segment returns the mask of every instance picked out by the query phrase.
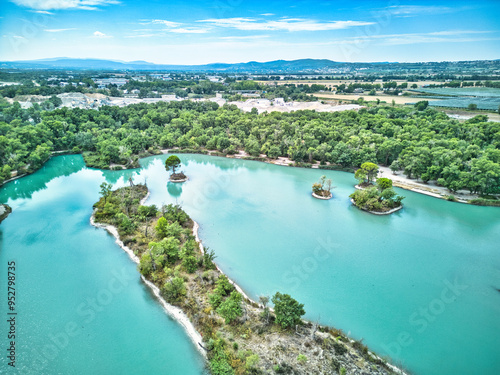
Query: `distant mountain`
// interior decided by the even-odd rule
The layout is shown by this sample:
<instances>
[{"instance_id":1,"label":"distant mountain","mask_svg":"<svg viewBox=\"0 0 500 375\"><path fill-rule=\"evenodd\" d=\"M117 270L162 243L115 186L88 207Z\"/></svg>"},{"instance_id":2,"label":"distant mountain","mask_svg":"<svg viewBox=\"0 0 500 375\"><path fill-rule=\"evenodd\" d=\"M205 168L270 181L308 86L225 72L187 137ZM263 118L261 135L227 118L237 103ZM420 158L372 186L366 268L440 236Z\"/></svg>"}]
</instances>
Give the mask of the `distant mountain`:
<instances>
[{"instance_id":1,"label":"distant mountain","mask_svg":"<svg viewBox=\"0 0 500 375\"><path fill-rule=\"evenodd\" d=\"M459 72L463 68L469 69L481 66L490 70L497 67L500 69L499 60L444 62L403 63L395 62L352 63L331 61L326 59L279 60L264 62L251 61L244 63L216 63L201 65L174 65L156 64L144 61L132 61L128 62L116 60L90 59L82 59L59 57L46 59L22 61L8 61L0 62L0 69L54 69L77 70L148 71L180 71L216 73L220 72L268 74L273 73L281 74L302 73L315 73L324 74L339 69L344 72L350 72L360 70L378 70L397 71L401 73L413 73L421 69L427 70L432 68L438 71L445 70L449 73Z\"/></svg>"},{"instance_id":2,"label":"distant mountain","mask_svg":"<svg viewBox=\"0 0 500 375\"><path fill-rule=\"evenodd\" d=\"M136 61L126 62L113 60L91 59L78 59L61 57L56 58L20 61L8 61L0 62L0 68L61 69L120 70L146 70L150 71L155 70L181 71L228 72L252 72L256 73L273 72L302 72L315 71L334 68L346 63L340 63L324 59L304 59L288 61L284 60L280 60L265 62L258 62L254 61L243 63L227 64L229 63L216 63L201 65L174 65L156 64L144 61Z\"/></svg>"}]
</instances>

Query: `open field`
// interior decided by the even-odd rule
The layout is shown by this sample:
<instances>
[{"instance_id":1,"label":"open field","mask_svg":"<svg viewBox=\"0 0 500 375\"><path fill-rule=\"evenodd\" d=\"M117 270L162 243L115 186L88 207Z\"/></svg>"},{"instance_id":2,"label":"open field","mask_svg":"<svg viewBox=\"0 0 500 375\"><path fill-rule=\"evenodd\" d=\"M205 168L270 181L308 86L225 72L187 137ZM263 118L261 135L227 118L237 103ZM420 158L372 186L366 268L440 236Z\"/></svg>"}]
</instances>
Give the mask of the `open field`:
<instances>
[{"instance_id":1,"label":"open field","mask_svg":"<svg viewBox=\"0 0 500 375\"><path fill-rule=\"evenodd\" d=\"M390 104L394 100L396 104L400 104L413 103L420 101L420 99L414 97L402 96L378 95L370 96L366 94L337 94L326 92L322 92L318 93L310 94L318 98L331 99L337 100L348 101L356 100L362 96L366 101L376 101L378 98L381 102L384 101ZM431 101L434 99L422 99L425 100Z\"/></svg>"},{"instance_id":2,"label":"open field","mask_svg":"<svg viewBox=\"0 0 500 375\"><path fill-rule=\"evenodd\" d=\"M350 80L300 80L266 81L255 81L261 83L259 84L278 85L293 84L297 85L304 84L310 85L315 84L324 85L328 87L335 87L342 84L346 84L347 85L356 83L383 84L383 80L379 80L370 82L366 82L359 80L348 79ZM408 83L408 87L416 83L418 87L434 84L441 84L445 82L432 81L430 80L412 82L405 80L397 80L390 80L397 82L399 85L406 82Z\"/></svg>"}]
</instances>

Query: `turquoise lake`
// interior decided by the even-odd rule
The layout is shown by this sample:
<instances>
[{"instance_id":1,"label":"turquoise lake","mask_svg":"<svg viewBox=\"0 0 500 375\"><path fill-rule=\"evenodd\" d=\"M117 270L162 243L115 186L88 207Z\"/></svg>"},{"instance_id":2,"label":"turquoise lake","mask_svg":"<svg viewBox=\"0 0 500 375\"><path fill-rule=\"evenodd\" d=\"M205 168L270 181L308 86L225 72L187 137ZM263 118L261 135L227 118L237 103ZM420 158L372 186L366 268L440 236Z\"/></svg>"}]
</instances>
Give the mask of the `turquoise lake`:
<instances>
[{"instance_id":1,"label":"turquoise lake","mask_svg":"<svg viewBox=\"0 0 500 375\"><path fill-rule=\"evenodd\" d=\"M398 189L398 193L406 196L404 209L390 216L374 216L358 210L348 202L356 179L349 173L282 167L256 162L195 155L179 155L190 181L180 184L167 183L168 177L163 165L167 155L143 159L141 170L106 172L85 168L81 156L63 156L54 158L35 174L7 184L0 191L0 201L10 204L15 211L0 225L0 277L5 280L8 261L15 260L17 265L18 321L18 365L34 374L136 374L140 373L203 374L203 362L200 355L179 326L165 314L147 287L141 282L135 265L104 230L93 228L89 222L92 205L98 198L99 184L106 180L116 187L123 186L130 176L137 182L146 181L151 193L147 204L179 203L201 227L200 236L204 244L215 251L217 264L253 298L279 291L290 294L305 305L306 317L341 329L355 339L360 339L374 351L417 375L492 374L500 374L500 209L453 203ZM321 201L310 197L311 186L323 173L334 181L333 200ZM76 335L69 337L65 332L73 323L78 326ZM0 312L6 317L6 304L1 302ZM6 369L5 356L0 359L1 370ZM0 301L7 301L1 290Z\"/></svg>"}]
</instances>

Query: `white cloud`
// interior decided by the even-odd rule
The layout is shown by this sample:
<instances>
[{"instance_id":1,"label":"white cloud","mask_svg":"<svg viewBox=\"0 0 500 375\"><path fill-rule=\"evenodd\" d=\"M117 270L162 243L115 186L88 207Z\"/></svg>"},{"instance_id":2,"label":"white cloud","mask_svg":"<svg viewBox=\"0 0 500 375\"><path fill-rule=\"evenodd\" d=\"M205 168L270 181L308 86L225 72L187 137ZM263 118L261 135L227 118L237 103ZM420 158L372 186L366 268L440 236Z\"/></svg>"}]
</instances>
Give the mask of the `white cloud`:
<instances>
[{"instance_id":1,"label":"white cloud","mask_svg":"<svg viewBox=\"0 0 500 375\"><path fill-rule=\"evenodd\" d=\"M161 24L167 27L177 27L181 26L181 24L176 22L169 21L165 20L155 19L153 20L150 21L152 22L147 22L145 23Z\"/></svg>"},{"instance_id":2,"label":"white cloud","mask_svg":"<svg viewBox=\"0 0 500 375\"><path fill-rule=\"evenodd\" d=\"M37 11L32 11L30 12L41 14L53 15L55 13L51 12L42 10L35 10Z\"/></svg>"},{"instance_id":3,"label":"white cloud","mask_svg":"<svg viewBox=\"0 0 500 375\"><path fill-rule=\"evenodd\" d=\"M130 35L124 37L126 38L147 38L151 37L158 36L157 34L139 34L135 35Z\"/></svg>"},{"instance_id":4,"label":"white cloud","mask_svg":"<svg viewBox=\"0 0 500 375\"><path fill-rule=\"evenodd\" d=\"M450 30L446 31L441 31L425 33L392 34L364 36L347 38L341 41L332 41L331 44L359 44L366 43L371 40L377 40L380 45L403 45L429 43L449 43L472 42L491 40L499 40L496 38L491 39L485 38L471 37L475 34L485 34L495 32L493 31L465 30Z\"/></svg>"},{"instance_id":5,"label":"white cloud","mask_svg":"<svg viewBox=\"0 0 500 375\"><path fill-rule=\"evenodd\" d=\"M272 16L276 14L271 13L264 13L260 15L263 16Z\"/></svg>"},{"instance_id":6,"label":"white cloud","mask_svg":"<svg viewBox=\"0 0 500 375\"><path fill-rule=\"evenodd\" d=\"M455 8L440 6L429 6L407 5L395 5L387 7L387 10L392 14L401 17L411 17L419 15L430 15L448 13L459 10Z\"/></svg>"},{"instance_id":7,"label":"white cloud","mask_svg":"<svg viewBox=\"0 0 500 375\"><path fill-rule=\"evenodd\" d=\"M167 30L165 30L172 33L176 33L195 34L199 34L206 33L210 30L206 28L176 28Z\"/></svg>"},{"instance_id":8,"label":"white cloud","mask_svg":"<svg viewBox=\"0 0 500 375\"><path fill-rule=\"evenodd\" d=\"M206 33L210 30L209 28L191 27L184 27L182 23L159 19L155 19L151 20L141 20L139 24L145 25L152 24L165 26L165 28L160 30L154 34L144 34L143 38L144 37L157 36L164 36L166 32L170 33L189 34L201 34ZM147 30L153 31L151 28ZM129 36L132 37L138 37L136 36Z\"/></svg>"},{"instance_id":9,"label":"white cloud","mask_svg":"<svg viewBox=\"0 0 500 375\"><path fill-rule=\"evenodd\" d=\"M95 31L93 34L94 37L99 38L112 38L112 36L108 35L106 35L106 34L99 31Z\"/></svg>"},{"instance_id":10,"label":"white cloud","mask_svg":"<svg viewBox=\"0 0 500 375\"><path fill-rule=\"evenodd\" d=\"M43 31L47 32L54 33L66 31L73 30L75 30L75 28L65 28L63 29L46 29Z\"/></svg>"},{"instance_id":11,"label":"white cloud","mask_svg":"<svg viewBox=\"0 0 500 375\"><path fill-rule=\"evenodd\" d=\"M25 7L32 9L40 10L61 9L74 9L95 10L99 8L97 7L121 3L117 0L9 0L17 5Z\"/></svg>"},{"instance_id":12,"label":"white cloud","mask_svg":"<svg viewBox=\"0 0 500 375\"><path fill-rule=\"evenodd\" d=\"M269 35L250 35L248 36L231 36L219 37L220 40L248 40L259 39L268 38L271 36Z\"/></svg>"},{"instance_id":13,"label":"white cloud","mask_svg":"<svg viewBox=\"0 0 500 375\"><path fill-rule=\"evenodd\" d=\"M314 20L298 18L285 18L277 20L258 20L253 18L241 17L237 17L236 18L208 19L196 21L219 27L233 28L235 29L249 31L249 30L256 31L277 30L293 32L298 31L322 31L344 29L352 27L370 25L375 22L355 21L329 21L323 22Z\"/></svg>"}]
</instances>

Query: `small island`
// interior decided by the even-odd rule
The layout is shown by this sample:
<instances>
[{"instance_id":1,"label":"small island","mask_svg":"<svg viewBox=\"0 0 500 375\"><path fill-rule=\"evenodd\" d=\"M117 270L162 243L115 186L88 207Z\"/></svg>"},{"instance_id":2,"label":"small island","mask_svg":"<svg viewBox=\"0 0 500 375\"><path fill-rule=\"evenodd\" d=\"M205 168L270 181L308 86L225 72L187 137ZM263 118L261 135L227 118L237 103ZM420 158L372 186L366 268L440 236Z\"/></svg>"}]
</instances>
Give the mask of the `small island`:
<instances>
[{"instance_id":1,"label":"small island","mask_svg":"<svg viewBox=\"0 0 500 375\"><path fill-rule=\"evenodd\" d=\"M356 187L356 191L350 195L351 201L356 207L373 214L381 215L390 214L399 210L403 207L401 202L405 197L397 195L393 188L392 180L388 178L378 178L374 186L373 179L377 176L378 170L378 166L373 163L366 162L361 165L361 168L356 171L355 176L359 183Z\"/></svg>"},{"instance_id":2,"label":"small island","mask_svg":"<svg viewBox=\"0 0 500 375\"><path fill-rule=\"evenodd\" d=\"M181 171L177 173L176 172L176 168L179 168L181 165L181 161L178 156L174 155L170 155L165 162L165 168L168 172L172 169L172 173L169 178L169 181L176 183L179 183L184 182L188 180L188 177Z\"/></svg>"},{"instance_id":3,"label":"small island","mask_svg":"<svg viewBox=\"0 0 500 375\"><path fill-rule=\"evenodd\" d=\"M6 204L0 204L0 223L12 212L12 208Z\"/></svg>"},{"instance_id":4,"label":"small island","mask_svg":"<svg viewBox=\"0 0 500 375\"><path fill-rule=\"evenodd\" d=\"M332 189L332 181L331 179L327 179L325 175L324 175L320 178L319 182L314 183L312 186L312 196L315 198L320 199L327 200L332 198L331 187Z\"/></svg>"}]
</instances>

